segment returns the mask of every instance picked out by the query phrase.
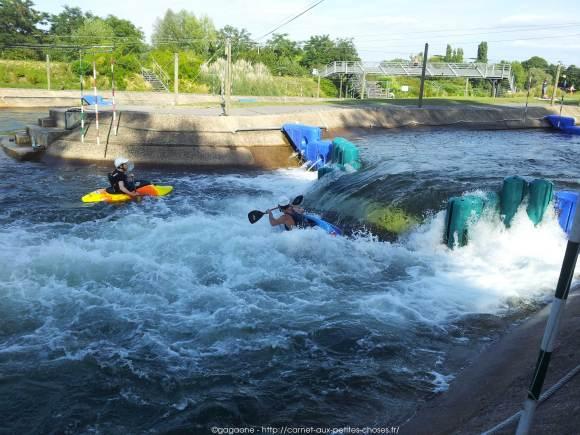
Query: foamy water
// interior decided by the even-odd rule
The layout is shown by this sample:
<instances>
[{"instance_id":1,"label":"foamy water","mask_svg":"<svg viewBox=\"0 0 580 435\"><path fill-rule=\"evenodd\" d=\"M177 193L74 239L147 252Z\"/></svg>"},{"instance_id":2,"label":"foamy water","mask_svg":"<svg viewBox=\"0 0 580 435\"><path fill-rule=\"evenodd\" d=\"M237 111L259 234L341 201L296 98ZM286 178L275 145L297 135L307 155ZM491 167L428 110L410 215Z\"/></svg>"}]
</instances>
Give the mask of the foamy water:
<instances>
[{"instance_id":1,"label":"foamy water","mask_svg":"<svg viewBox=\"0 0 580 435\"><path fill-rule=\"evenodd\" d=\"M521 316L553 294L567 241L552 212L535 228L521 210L508 231L495 217L484 218L471 229L469 245L452 251L441 243L445 212L435 210L420 225L394 242L383 241L362 228L348 237L332 237L317 229L286 232L273 231L266 216L252 226L245 217L250 210L272 207L280 195L293 196L305 194L305 206L320 204L319 186L313 174L296 169L267 173L215 174L160 173L165 183L175 185L175 193L165 199L151 199L118 207L100 204L84 207L78 197L103 181L100 169L46 168L29 164L22 170L53 180L51 191L39 183L5 197L0 223L0 331L0 415L12 431L131 432L183 430L200 431L214 423L253 425L298 422L305 424L403 422L418 399L447 388L455 373L446 365L448 350L488 339L487 316ZM43 201L35 204L32 198L44 191ZM331 195L332 182L322 195Z\"/></svg>"}]
</instances>

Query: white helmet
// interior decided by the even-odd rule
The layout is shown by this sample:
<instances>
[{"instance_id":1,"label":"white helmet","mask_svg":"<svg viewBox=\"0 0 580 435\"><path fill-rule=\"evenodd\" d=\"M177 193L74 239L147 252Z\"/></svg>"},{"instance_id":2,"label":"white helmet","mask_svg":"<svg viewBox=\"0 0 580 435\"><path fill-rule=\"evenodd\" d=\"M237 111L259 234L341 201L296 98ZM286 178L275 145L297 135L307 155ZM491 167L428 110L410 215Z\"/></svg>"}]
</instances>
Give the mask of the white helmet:
<instances>
[{"instance_id":1,"label":"white helmet","mask_svg":"<svg viewBox=\"0 0 580 435\"><path fill-rule=\"evenodd\" d=\"M128 164L129 162L129 160L127 158L123 157L117 157L114 161L115 168L119 168L122 164Z\"/></svg>"},{"instance_id":2,"label":"white helmet","mask_svg":"<svg viewBox=\"0 0 580 435\"><path fill-rule=\"evenodd\" d=\"M289 198L285 196L281 196L278 200L278 206L281 207L286 207L290 205L290 202Z\"/></svg>"}]
</instances>

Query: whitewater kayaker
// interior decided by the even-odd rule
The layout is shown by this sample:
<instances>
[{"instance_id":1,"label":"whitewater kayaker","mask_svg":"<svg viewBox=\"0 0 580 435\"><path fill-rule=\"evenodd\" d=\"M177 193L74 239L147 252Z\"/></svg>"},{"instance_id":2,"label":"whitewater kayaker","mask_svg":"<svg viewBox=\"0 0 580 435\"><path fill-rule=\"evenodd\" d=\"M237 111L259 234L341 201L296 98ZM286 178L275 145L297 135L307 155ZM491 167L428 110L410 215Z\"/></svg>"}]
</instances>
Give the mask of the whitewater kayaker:
<instances>
[{"instance_id":1,"label":"whitewater kayaker","mask_svg":"<svg viewBox=\"0 0 580 435\"><path fill-rule=\"evenodd\" d=\"M128 159L124 157L118 157L114 160L115 170L108 175L109 182L111 183L111 187L106 190L110 193L124 193L132 197L140 196L139 192L136 191L137 188L151 183L139 180L135 181L133 174L127 173L132 169L132 165Z\"/></svg>"},{"instance_id":2,"label":"whitewater kayaker","mask_svg":"<svg viewBox=\"0 0 580 435\"><path fill-rule=\"evenodd\" d=\"M283 225L288 232L294 227L301 227L305 226L304 209L291 204L289 199L286 197L280 197L278 203L278 207L268 209L269 221L272 226ZM276 218L273 216L272 211L277 209L283 213L280 217Z\"/></svg>"}]
</instances>

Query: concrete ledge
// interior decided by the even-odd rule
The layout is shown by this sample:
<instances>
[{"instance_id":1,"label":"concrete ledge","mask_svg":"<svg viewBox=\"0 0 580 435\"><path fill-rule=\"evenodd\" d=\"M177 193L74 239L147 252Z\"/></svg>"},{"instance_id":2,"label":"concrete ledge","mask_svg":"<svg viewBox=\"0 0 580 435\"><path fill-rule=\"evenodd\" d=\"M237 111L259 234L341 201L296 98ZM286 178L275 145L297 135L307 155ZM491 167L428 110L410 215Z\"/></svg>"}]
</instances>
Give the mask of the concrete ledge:
<instances>
[{"instance_id":1,"label":"concrete ledge","mask_svg":"<svg viewBox=\"0 0 580 435\"><path fill-rule=\"evenodd\" d=\"M17 160L24 161L33 160L37 160L41 158L42 154L42 150L38 150L33 149L30 145L26 146L22 146L18 145L14 142L11 142L9 136L0 136L0 144L6 154Z\"/></svg>"}]
</instances>

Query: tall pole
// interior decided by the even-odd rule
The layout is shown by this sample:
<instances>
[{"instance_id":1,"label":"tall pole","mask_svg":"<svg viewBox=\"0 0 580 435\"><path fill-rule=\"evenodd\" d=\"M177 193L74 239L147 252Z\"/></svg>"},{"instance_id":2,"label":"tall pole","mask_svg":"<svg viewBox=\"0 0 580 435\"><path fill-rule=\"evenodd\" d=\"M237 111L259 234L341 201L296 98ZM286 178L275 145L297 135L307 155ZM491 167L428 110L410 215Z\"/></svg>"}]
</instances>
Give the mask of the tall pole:
<instances>
[{"instance_id":1,"label":"tall pole","mask_svg":"<svg viewBox=\"0 0 580 435\"><path fill-rule=\"evenodd\" d=\"M425 78L427 65L428 53L428 43L425 43L422 72L420 86L419 98L418 107L421 108L423 99L424 89Z\"/></svg>"},{"instance_id":2,"label":"tall pole","mask_svg":"<svg viewBox=\"0 0 580 435\"><path fill-rule=\"evenodd\" d=\"M93 86L95 101L94 103L95 107L95 115L96 137L96 141L97 145L100 145L99 128L99 119L98 104L97 85L96 62L93 62Z\"/></svg>"},{"instance_id":3,"label":"tall pole","mask_svg":"<svg viewBox=\"0 0 580 435\"><path fill-rule=\"evenodd\" d=\"M225 96L224 109L225 115L228 116L230 110L231 86L231 43L230 38L226 39L225 53L226 57L225 76L225 87L224 92Z\"/></svg>"},{"instance_id":4,"label":"tall pole","mask_svg":"<svg viewBox=\"0 0 580 435\"><path fill-rule=\"evenodd\" d=\"M523 119L524 125L525 125L527 121L527 117L528 105L529 98L531 86L531 75L530 73L528 77L528 81L527 88L528 86L527 93L525 106L524 115L524 121Z\"/></svg>"},{"instance_id":5,"label":"tall pole","mask_svg":"<svg viewBox=\"0 0 580 435\"><path fill-rule=\"evenodd\" d=\"M176 53L174 53L174 103L176 106L178 101L179 87L179 55L176 51Z\"/></svg>"},{"instance_id":6,"label":"tall pole","mask_svg":"<svg viewBox=\"0 0 580 435\"><path fill-rule=\"evenodd\" d=\"M361 83L361 87L360 98L361 100L365 98L366 84L366 73L364 72L363 71Z\"/></svg>"},{"instance_id":7,"label":"tall pole","mask_svg":"<svg viewBox=\"0 0 580 435\"><path fill-rule=\"evenodd\" d=\"M527 398L524 404L524 408L516 431L516 435L525 435L529 434L535 411L539 399L554 347L561 319L564 311L580 248L580 213L576 212L570 233L555 294L555 299L553 300L543 339L542 339L540 351L536 366L528 392Z\"/></svg>"},{"instance_id":8,"label":"tall pole","mask_svg":"<svg viewBox=\"0 0 580 435\"><path fill-rule=\"evenodd\" d=\"M342 94L343 80L343 76L341 73L340 77L340 81L339 94L339 99L342 99Z\"/></svg>"},{"instance_id":9,"label":"tall pole","mask_svg":"<svg viewBox=\"0 0 580 435\"><path fill-rule=\"evenodd\" d=\"M318 75L317 92L317 99L320 98L320 82L321 80L320 71L318 71L318 72L317 76Z\"/></svg>"},{"instance_id":10,"label":"tall pole","mask_svg":"<svg viewBox=\"0 0 580 435\"><path fill-rule=\"evenodd\" d=\"M112 81L111 79L112 87L112 110L113 108L112 122L115 127L114 131L114 135L117 136L116 115L115 89L114 70L114 65L115 63L113 58L111 58L111 65Z\"/></svg>"},{"instance_id":11,"label":"tall pole","mask_svg":"<svg viewBox=\"0 0 580 435\"><path fill-rule=\"evenodd\" d=\"M84 143L85 134L84 117L84 100L83 83L83 79L82 56L82 50L79 50L79 58L80 80L80 98L81 120L81 142Z\"/></svg>"},{"instance_id":12,"label":"tall pole","mask_svg":"<svg viewBox=\"0 0 580 435\"><path fill-rule=\"evenodd\" d=\"M50 58L49 54L46 54L46 63L47 83L47 90L51 90L51 73Z\"/></svg>"},{"instance_id":13,"label":"tall pole","mask_svg":"<svg viewBox=\"0 0 580 435\"><path fill-rule=\"evenodd\" d=\"M469 78L466 78L465 89L465 91L464 96L467 97L468 95Z\"/></svg>"},{"instance_id":14,"label":"tall pole","mask_svg":"<svg viewBox=\"0 0 580 435\"><path fill-rule=\"evenodd\" d=\"M553 105L555 99L558 86L559 79L561 68L561 64L558 64L557 69L556 76L554 84L554 87L552 95L550 104Z\"/></svg>"}]
</instances>

